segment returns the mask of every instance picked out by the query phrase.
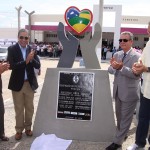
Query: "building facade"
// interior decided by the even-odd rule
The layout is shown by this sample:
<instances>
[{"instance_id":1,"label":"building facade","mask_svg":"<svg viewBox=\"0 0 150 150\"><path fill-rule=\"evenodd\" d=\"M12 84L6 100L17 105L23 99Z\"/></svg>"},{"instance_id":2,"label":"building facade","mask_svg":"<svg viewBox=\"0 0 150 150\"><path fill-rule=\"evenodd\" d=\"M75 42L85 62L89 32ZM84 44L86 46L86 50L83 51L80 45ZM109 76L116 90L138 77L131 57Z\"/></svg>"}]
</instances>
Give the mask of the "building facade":
<instances>
[{"instance_id":1,"label":"building facade","mask_svg":"<svg viewBox=\"0 0 150 150\"><path fill-rule=\"evenodd\" d=\"M120 35L120 32L125 31L131 31L134 35L134 45L132 46L137 46L143 48L148 40L147 33L147 26L146 26L150 20L148 16L122 16L122 6L120 5L104 5L103 10L103 12L114 12L115 14L115 23L114 27L107 27L103 26L102 29L102 44L109 45L112 47L115 46L116 48L120 45L119 44L118 40ZM38 41L39 42L48 42L50 43L59 42L57 36L57 27L59 22L65 23L64 15L63 14L57 15L51 15L47 14L43 15L39 14L33 14L31 17L31 41L34 42ZM16 28L0 28L0 41L3 40L7 41L9 40L16 39L17 41L17 35L18 29ZM93 23L92 25L86 32L92 32L92 27L97 21L97 17L98 9L98 5L94 5L93 8ZM44 22L53 23L55 22L55 25L43 25ZM69 28L69 27L64 28L68 31L72 32ZM139 27L139 25L146 25L143 27ZM28 25L27 24L25 28L29 29ZM40 23L42 24L40 25L36 25ZM103 16L103 20L105 19ZM132 27L128 26L132 25ZM76 35L74 36L79 36L77 35Z\"/></svg>"}]
</instances>

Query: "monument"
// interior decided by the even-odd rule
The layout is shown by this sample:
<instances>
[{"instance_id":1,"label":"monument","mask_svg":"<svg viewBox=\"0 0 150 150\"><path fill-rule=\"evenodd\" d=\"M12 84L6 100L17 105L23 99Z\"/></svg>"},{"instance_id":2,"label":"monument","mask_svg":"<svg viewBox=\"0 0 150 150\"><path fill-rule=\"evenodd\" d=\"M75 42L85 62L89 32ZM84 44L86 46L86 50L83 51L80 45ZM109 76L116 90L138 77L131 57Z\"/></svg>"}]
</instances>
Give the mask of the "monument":
<instances>
[{"instance_id":1,"label":"monument","mask_svg":"<svg viewBox=\"0 0 150 150\"><path fill-rule=\"evenodd\" d=\"M57 68L48 68L46 74L43 86L40 97L36 115L33 130L35 136L39 136L43 133L48 134L56 134L57 137L66 139L79 140L90 141L107 142L112 141L113 136L115 131L115 124L114 117L111 94L110 89L109 76L107 70L101 70L99 62L96 53L95 49L97 45L101 38L101 27L98 22L95 25L94 32L93 36L89 34L85 35L83 39L79 40L70 33L66 33L65 30L64 24L60 22L58 26L58 37L63 47L63 51L58 63ZM77 50L79 43L80 43L83 60L84 60L85 68L79 68L73 69L72 66L74 62L76 55Z\"/></svg>"}]
</instances>

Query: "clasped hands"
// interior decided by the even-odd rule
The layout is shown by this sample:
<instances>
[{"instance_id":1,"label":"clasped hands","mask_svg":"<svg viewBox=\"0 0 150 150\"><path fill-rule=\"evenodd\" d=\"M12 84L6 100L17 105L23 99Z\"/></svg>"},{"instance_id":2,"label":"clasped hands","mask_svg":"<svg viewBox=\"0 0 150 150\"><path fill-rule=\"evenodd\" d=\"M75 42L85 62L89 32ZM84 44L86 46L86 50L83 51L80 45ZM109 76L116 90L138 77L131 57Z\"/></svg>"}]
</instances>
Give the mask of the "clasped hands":
<instances>
[{"instance_id":1,"label":"clasped hands","mask_svg":"<svg viewBox=\"0 0 150 150\"><path fill-rule=\"evenodd\" d=\"M33 57L34 59L35 50L32 49L30 53L28 55L26 59L26 64L28 64L31 60L32 62Z\"/></svg>"},{"instance_id":2,"label":"clasped hands","mask_svg":"<svg viewBox=\"0 0 150 150\"><path fill-rule=\"evenodd\" d=\"M6 62L5 63L3 62L1 63L0 64L0 73L1 75L4 71L9 70L10 66L10 64Z\"/></svg>"},{"instance_id":3,"label":"clasped hands","mask_svg":"<svg viewBox=\"0 0 150 150\"><path fill-rule=\"evenodd\" d=\"M140 61L133 64L132 69L133 73L136 75L140 75L141 73L149 71L148 70L148 68L144 65L143 64L141 60Z\"/></svg>"},{"instance_id":4,"label":"clasped hands","mask_svg":"<svg viewBox=\"0 0 150 150\"><path fill-rule=\"evenodd\" d=\"M121 61L117 61L114 57L110 59L110 63L113 68L117 70L121 70L123 66L123 62Z\"/></svg>"}]
</instances>

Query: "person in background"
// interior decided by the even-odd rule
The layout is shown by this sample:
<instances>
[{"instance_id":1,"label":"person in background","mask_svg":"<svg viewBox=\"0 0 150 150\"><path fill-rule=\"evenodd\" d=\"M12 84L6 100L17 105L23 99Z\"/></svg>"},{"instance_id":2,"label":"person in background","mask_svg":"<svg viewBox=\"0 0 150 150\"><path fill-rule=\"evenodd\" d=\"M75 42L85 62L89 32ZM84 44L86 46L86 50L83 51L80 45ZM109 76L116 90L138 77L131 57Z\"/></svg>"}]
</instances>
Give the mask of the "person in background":
<instances>
[{"instance_id":1,"label":"person in background","mask_svg":"<svg viewBox=\"0 0 150 150\"><path fill-rule=\"evenodd\" d=\"M114 142L105 149L107 150L117 150L117 149L122 147L122 143L127 139L127 134L129 130L132 120L134 112L137 102L140 98L140 75L135 75L132 71L132 65L136 62L137 62L140 56L140 54L134 51L132 47L133 41L133 34L130 32L126 31L121 33L119 41L120 46L123 50L115 53L113 59L112 57L110 61L110 65L107 71L111 74L115 74L114 75L113 98L115 99L115 107L117 122L117 126L115 135L113 141Z\"/></svg>"},{"instance_id":2,"label":"person in background","mask_svg":"<svg viewBox=\"0 0 150 150\"><path fill-rule=\"evenodd\" d=\"M103 57L104 60L106 60L107 50L108 52L108 47L106 46L104 46Z\"/></svg>"},{"instance_id":3,"label":"person in background","mask_svg":"<svg viewBox=\"0 0 150 150\"><path fill-rule=\"evenodd\" d=\"M104 48L105 46L103 44L101 51L101 59L103 59L104 55Z\"/></svg>"},{"instance_id":4,"label":"person in background","mask_svg":"<svg viewBox=\"0 0 150 150\"><path fill-rule=\"evenodd\" d=\"M2 93L2 83L1 74L9 69L10 66L9 63L0 63L0 139L3 141L8 141L9 139L6 135L5 137L4 126L4 111L5 113L3 100Z\"/></svg>"},{"instance_id":5,"label":"person in background","mask_svg":"<svg viewBox=\"0 0 150 150\"><path fill-rule=\"evenodd\" d=\"M112 58L114 54L115 53L117 52L117 50L115 46L112 50Z\"/></svg>"},{"instance_id":6,"label":"person in background","mask_svg":"<svg viewBox=\"0 0 150 150\"><path fill-rule=\"evenodd\" d=\"M19 141L22 137L22 133L24 129L27 136L32 136L32 132L31 127L32 123L32 119L34 111L33 98L34 100L34 92L38 87L37 79L35 75L34 68L39 70L40 66L40 62L34 50L28 45L29 41L29 35L27 30L25 29L20 29L18 33L18 41L15 45L8 47L8 55L7 60L10 64L10 69L12 70L9 82L8 89L12 90L12 93L15 111L16 119L16 124L15 128L16 130L15 139Z\"/></svg>"},{"instance_id":7,"label":"person in background","mask_svg":"<svg viewBox=\"0 0 150 150\"><path fill-rule=\"evenodd\" d=\"M137 75L142 74L142 84L141 91L140 104L138 120L138 124L137 126L135 140L135 144L132 144L134 145L128 147L127 150L136 150L140 149L140 150L144 149L144 148L146 144L146 137L147 139L150 123L150 40L149 40L146 45L138 62L134 64L132 69L136 76ZM148 24L148 28L147 30L149 38L150 36L150 21ZM149 134L148 141L150 145L150 136ZM147 150L150 150L150 146L149 149Z\"/></svg>"}]
</instances>

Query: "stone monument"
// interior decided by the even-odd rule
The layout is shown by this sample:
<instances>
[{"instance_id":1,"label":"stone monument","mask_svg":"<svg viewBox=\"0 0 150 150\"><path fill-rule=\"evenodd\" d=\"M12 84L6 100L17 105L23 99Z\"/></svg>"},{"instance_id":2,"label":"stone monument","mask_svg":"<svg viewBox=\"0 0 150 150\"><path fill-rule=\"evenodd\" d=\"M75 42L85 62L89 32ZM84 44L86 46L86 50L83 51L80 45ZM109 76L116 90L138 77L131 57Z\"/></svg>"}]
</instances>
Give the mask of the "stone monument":
<instances>
[{"instance_id":1,"label":"stone monument","mask_svg":"<svg viewBox=\"0 0 150 150\"><path fill-rule=\"evenodd\" d=\"M70 33L68 32L66 36L64 24L60 22L58 26L58 37L63 47L63 51L58 63L57 68L48 68L46 74L43 86L40 97L35 119L33 130L35 136L39 136L43 133L48 134L56 134L57 137L66 139L79 140L90 141L107 142L112 141L113 136L115 131L115 124L114 117L111 94L110 89L109 76L107 70L101 70L99 62L96 53L95 49L97 44L101 38L101 27L97 22L95 25L94 32L93 36L87 34L83 39L79 40ZM74 62L76 56L78 45L80 43L82 55L84 60L85 68L79 68L73 69L72 66Z\"/></svg>"}]
</instances>

